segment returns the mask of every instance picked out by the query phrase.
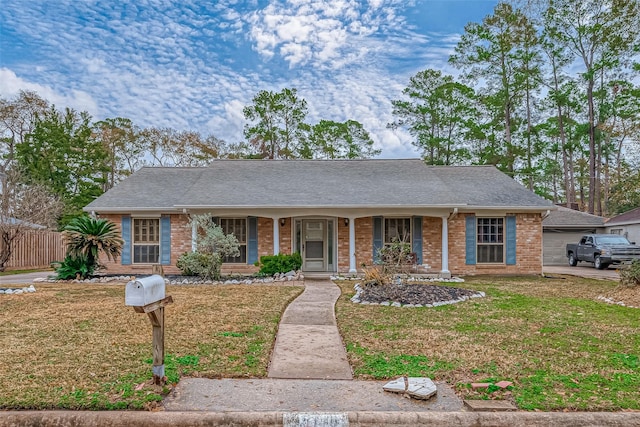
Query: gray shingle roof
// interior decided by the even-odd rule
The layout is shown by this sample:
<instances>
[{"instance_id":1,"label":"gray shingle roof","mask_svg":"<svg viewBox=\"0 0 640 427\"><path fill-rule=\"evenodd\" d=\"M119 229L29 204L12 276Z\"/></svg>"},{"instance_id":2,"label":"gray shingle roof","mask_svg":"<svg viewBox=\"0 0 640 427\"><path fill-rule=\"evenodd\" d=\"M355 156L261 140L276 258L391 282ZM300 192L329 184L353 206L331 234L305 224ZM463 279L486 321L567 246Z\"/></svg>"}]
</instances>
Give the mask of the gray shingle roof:
<instances>
[{"instance_id":1,"label":"gray shingle roof","mask_svg":"<svg viewBox=\"0 0 640 427\"><path fill-rule=\"evenodd\" d=\"M640 224L640 207L636 208L618 215L612 218L607 222L607 226L611 225L626 224L634 224L636 223Z\"/></svg>"},{"instance_id":2,"label":"gray shingle roof","mask_svg":"<svg viewBox=\"0 0 640 427\"><path fill-rule=\"evenodd\" d=\"M401 160L376 159L372 160L215 160L206 168L143 168L88 205L85 210L102 212L127 209L134 210L192 207L301 207L342 207L397 206L519 208L543 209L554 208L550 202L536 195L492 166L428 166L418 159Z\"/></svg>"},{"instance_id":3,"label":"gray shingle roof","mask_svg":"<svg viewBox=\"0 0 640 427\"><path fill-rule=\"evenodd\" d=\"M543 227L548 228L570 228L574 227L578 228L589 227L603 227L606 220L606 218L559 206L557 210L551 212L543 221Z\"/></svg>"}]
</instances>

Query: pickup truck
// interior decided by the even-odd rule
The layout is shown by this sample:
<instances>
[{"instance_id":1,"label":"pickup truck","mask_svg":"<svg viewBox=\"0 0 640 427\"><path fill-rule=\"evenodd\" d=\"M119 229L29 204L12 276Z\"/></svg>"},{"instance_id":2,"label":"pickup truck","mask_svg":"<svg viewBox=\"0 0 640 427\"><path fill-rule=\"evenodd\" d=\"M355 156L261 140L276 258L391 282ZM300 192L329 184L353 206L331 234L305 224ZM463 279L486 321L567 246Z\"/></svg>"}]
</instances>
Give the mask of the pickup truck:
<instances>
[{"instance_id":1,"label":"pickup truck","mask_svg":"<svg viewBox=\"0 0 640 427\"><path fill-rule=\"evenodd\" d=\"M610 265L640 259L640 247L630 242L623 236L612 234L589 234L582 237L578 244L567 244L566 250L569 266L576 266L579 261L593 262L596 269L605 269Z\"/></svg>"}]
</instances>

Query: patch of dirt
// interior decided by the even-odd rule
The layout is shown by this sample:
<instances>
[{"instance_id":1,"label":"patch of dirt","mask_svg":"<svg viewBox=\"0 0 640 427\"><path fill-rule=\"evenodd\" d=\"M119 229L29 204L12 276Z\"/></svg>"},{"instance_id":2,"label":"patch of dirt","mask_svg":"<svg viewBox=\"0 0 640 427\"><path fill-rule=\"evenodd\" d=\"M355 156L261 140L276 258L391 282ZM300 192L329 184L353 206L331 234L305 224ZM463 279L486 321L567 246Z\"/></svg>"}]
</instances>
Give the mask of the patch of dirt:
<instances>
[{"instance_id":1,"label":"patch of dirt","mask_svg":"<svg viewBox=\"0 0 640 427\"><path fill-rule=\"evenodd\" d=\"M420 304L424 305L460 299L465 296L470 297L479 293L476 291L448 286L425 284L389 284L385 285L369 284L362 284L363 291L360 295L360 300L372 303L379 303L387 301L394 302L398 302L402 304Z\"/></svg>"}]
</instances>

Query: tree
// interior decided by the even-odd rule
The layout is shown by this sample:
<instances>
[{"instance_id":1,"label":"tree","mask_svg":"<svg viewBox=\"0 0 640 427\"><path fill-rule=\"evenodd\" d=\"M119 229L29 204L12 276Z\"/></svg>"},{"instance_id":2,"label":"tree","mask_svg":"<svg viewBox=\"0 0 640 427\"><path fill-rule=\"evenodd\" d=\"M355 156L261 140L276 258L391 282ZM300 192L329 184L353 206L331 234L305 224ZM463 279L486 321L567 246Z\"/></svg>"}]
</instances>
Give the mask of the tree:
<instances>
[{"instance_id":1,"label":"tree","mask_svg":"<svg viewBox=\"0 0 640 427\"><path fill-rule=\"evenodd\" d=\"M170 128L158 128L150 127L139 132L139 143L144 152L150 159L146 161L146 165L153 166L188 167L205 166L212 160L220 157L220 151L225 143L212 136L205 139L197 132L189 131L180 131Z\"/></svg>"},{"instance_id":2,"label":"tree","mask_svg":"<svg viewBox=\"0 0 640 427\"><path fill-rule=\"evenodd\" d=\"M115 184L141 167L145 153L144 147L140 144L139 131L133 124L130 119L117 117L118 118L108 118L98 122L93 125L93 139L101 143L106 153L106 163L108 166L108 170L103 178L103 191L107 191L115 186Z\"/></svg>"},{"instance_id":3,"label":"tree","mask_svg":"<svg viewBox=\"0 0 640 427\"><path fill-rule=\"evenodd\" d=\"M304 121L308 112L307 103L304 99L298 98L296 89L286 88L279 92L261 91L253 98L253 104L244 108L243 112L246 120L252 122L245 125L244 134L247 139L254 147L262 157L270 159L286 159L295 157L308 126L305 126Z\"/></svg>"},{"instance_id":4,"label":"tree","mask_svg":"<svg viewBox=\"0 0 640 427\"><path fill-rule=\"evenodd\" d=\"M48 107L48 102L43 99L34 92L26 91L20 91L18 96L12 100L7 100L0 98L0 140L2 143L0 146L0 153L2 157L2 172L6 171L11 163L15 160L15 148L17 144L24 143L28 134L33 131L37 117L45 112Z\"/></svg>"},{"instance_id":5,"label":"tree","mask_svg":"<svg viewBox=\"0 0 640 427\"><path fill-rule=\"evenodd\" d=\"M50 228L55 226L56 220L61 211L62 206L58 199L50 193L47 189L40 185L26 185L22 175L16 167L12 167L1 174L2 186L2 194L0 200L0 271L4 271L7 263L11 258L16 244L22 239L27 232L44 228Z\"/></svg>"},{"instance_id":6,"label":"tree","mask_svg":"<svg viewBox=\"0 0 640 427\"><path fill-rule=\"evenodd\" d=\"M299 156L303 158L336 159L357 159L368 158L380 154L381 150L374 148L374 143L369 134L363 127L361 123L353 120L349 120L343 123L326 120L322 120L318 123L310 127L310 132L299 149Z\"/></svg>"},{"instance_id":7,"label":"tree","mask_svg":"<svg viewBox=\"0 0 640 427\"><path fill-rule=\"evenodd\" d=\"M601 163L598 155L601 149L597 129L599 127L595 93L597 78L604 78L604 73L620 67L634 55L640 41L640 5L637 0L590 0L586 1L564 0L550 0L545 15L545 26L551 40L571 52L585 66L582 75L586 90L589 154L589 184L588 213L602 213L599 176Z\"/></svg>"},{"instance_id":8,"label":"tree","mask_svg":"<svg viewBox=\"0 0 640 427\"><path fill-rule=\"evenodd\" d=\"M70 221L62 233L63 239L67 249L67 255L72 258L85 260L88 266L89 271L94 271L99 265L99 258L100 254L104 254L110 260L116 261L121 252L124 243L115 224L109 220L85 216L77 217Z\"/></svg>"},{"instance_id":9,"label":"tree","mask_svg":"<svg viewBox=\"0 0 640 427\"><path fill-rule=\"evenodd\" d=\"M52 107L41 116L37 116L33 131L28 134L25 141L16 145L16 157L29 183L42 185L58 196L64 204L64 212L60 222L63 226L72 218L81 214L83 207L103 193L104 175L109 172L107 161L108 156L101 142L93 139L90 123L90 116L85 112L79 113L70 109L60 112Z\"/></svg>"},{"instance_id":10,"label":"tree","mask_svg":"<svg viewBox=\"0 0 640 427\"><path fill-rule=\"evenodd\" d=\"M469 160L471 155L467 142L479 118L479 112L476 107L477 101L473 89L454 80L452 76L444 75L439 70L427 69L410 78L409 86L403 90L403 94L409 99L392 101L393 111L396 120L386 126L395 129L405 127L414 138L412 144L421 150L426 163L448 165L463 164Z\"/></svg>"},{"instance_id":11,"label":"tree","mask_svg":"<svg viewBox=\"0 0 640 427\"><path fill-rule=\"evenodd\" d=\"M495 159L500 161L497 166L512 177L516 174L517 160L522 154L522 148L514 138L514 132L518 124L515 111L522 101L523 93L522 81L529 81L523 77L523 53L531 50L525 46L534 31L532 24L521 11L506 3L499 3L494 10L494 14L484 18L481 24L475 23L468 24L462 37L449 61L455 66L464 70L466 78L471 80L486 79L487 89L480 99L484 102L488 110L493 116L492 124L503 134L495 142L501 145L492 147L492 151L499 155Z\"/></svg>"}]
</instances>

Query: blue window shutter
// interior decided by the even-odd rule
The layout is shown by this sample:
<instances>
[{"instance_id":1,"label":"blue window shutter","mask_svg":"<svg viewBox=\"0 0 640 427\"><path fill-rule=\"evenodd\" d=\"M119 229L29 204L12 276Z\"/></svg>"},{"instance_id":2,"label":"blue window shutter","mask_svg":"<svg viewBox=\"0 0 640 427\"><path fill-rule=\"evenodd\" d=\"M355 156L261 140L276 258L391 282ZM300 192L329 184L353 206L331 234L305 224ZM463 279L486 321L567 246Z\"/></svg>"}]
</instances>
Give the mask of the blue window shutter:
<instances>
[{"instance_id":1,"label":"blue window shutter","mask_svg":"<svg viewBox=\"0 0 640 427\"><path fill-rule=\"evenodd\" d=\"M476 223L476 217L473 215L466 217L466 229L465 238L466 252L465 263L468 265L475 265L476 263Z\"/></svg>"},{"instance_id":2,"label":"blue window shutter","mask_svg":"<svg viewBox=\"0 0 640 427\"><path fill-rule=\"evenodd\" d=\"M413 225L412 248L412 252L416 253L417 257L417 264L422 264L423 251L422 234L422 230L423 216L414 216L413 219Z\"/></svg>"},{"instance_id":3,"label":"blue window shutter","mask_svg":"<svg viewBox=\"0 0 640 427\"><path fill-rule=\"evenodd\" d=\"M248 230L247 253L247 264L253 264L258 261L258 250L257 217L248 217L247 220Z\"/></svg>"},{"instance_id":4,"label":"blue window shutter","mask_svg":"<svg viewBox=\"0 0 640 427\"><path fill-rule=\"evenodd\" d=\"M506 216L506 265L516 265L516 216Z\"/></svg>"},{"instance_id":5,"label":"blue window shutter","mask_svg":"<svg viewBox=\"0 0 640 427\"><path fill-rule=\"evenodd\" d=\"M165 265L169 265L171 262L171 232L170 215L162 215L160 221L160 264Z\"/></svg>"},{"instance_id":6,"label":"blue window shutter","mask_svg":"<svg viewBox=\"0 0 640 427\"><path fill-rule=\"evenodd\" d=\"M121 236L124 241L121 254L121 265L130 265L132 261L131 258L131 217L127 216L122 216L121 225Z\"/></svg>"},{"instance_id":7,"label":"blue window shutter","mask_svg":"<svg viewBox=\"0 0 640 427\"><path fill-rule=\"evenodd\" d=\"M373 217L373 258L374 262L379 261L378 252L383 246L383 236L382 227L383 217Z\"/></svg>"}]
</instances>

